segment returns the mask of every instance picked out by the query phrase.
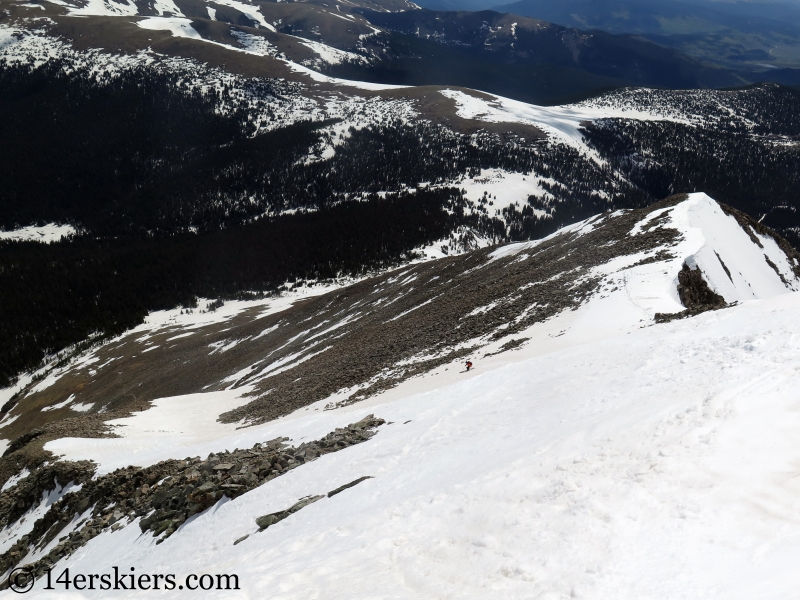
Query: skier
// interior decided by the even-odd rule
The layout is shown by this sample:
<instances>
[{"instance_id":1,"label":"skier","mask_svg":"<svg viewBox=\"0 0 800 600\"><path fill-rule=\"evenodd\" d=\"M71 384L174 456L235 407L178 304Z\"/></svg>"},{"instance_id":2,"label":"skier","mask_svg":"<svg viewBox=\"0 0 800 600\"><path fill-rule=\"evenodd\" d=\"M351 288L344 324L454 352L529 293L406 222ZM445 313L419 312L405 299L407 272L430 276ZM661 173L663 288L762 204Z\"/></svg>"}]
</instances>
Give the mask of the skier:
<instances>
[{"instance_id":1,"label":"skier","mask_svg":"<svg viewBox=\"0 0 800 600\"><path fill-rule=\"evenodd\" d=\"M470 360L467 360L466 363L466 371L468 371L472 368L473 364Z\"/></svg>"}]
</instances>

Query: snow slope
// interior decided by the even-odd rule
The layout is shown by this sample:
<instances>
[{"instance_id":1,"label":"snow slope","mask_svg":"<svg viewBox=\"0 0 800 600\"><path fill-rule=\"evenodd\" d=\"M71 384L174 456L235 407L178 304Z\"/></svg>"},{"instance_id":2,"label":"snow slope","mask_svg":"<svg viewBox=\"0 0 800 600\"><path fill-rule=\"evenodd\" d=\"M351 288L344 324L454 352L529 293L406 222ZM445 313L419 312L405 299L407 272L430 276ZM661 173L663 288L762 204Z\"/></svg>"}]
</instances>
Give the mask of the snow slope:
<instances>
[{"instance_id":1,"label":"snow slope","mask_svg":"<svg viewBox=\"0 0 800 600\"><path fill-rule=\"evenodd\" d=\"M650 320L657 313L675 313L683 310L676 290L678 275L684 264L701 270L710 288L724 297L728 303L771 297L800 289L800 282L793 272L796 263L791 261L772 238L751 232L761 245L756 245L732 215L726 215L718 203L704 193L689 194L687 200L673 207L656 210L635 226L629 235L636 235L647 229L661 226L679 230L682 239L674 246L655 248L645 254L624 256L595 270L606 278L605 287L617 287L616 292L612 292L590 304L589 310L604 303L613 303L619 306L604 317L597 315L597 321L613 317L617 320L625 316ZM496 257L523 254L539 245L542 240L506 245L493 253ZM546 239L572 232L586 232L593 227L594 217L564 228ZM667 251L671 257L664 260L633 266L640 261L654 256L660 251Z\"/></svg>"},{"instance_id":2,"label":"snow slope","mask_svg":"<svg viewBox=\"0 0 800 600\"><path fill-rule=\"evenodd\" d=\"M0 240L25 241L34 241L46 243L56 242L77 232L71 225L50 223L42 226L29 226L23 227L10 231L0 231Z\"/></svg>"},{"instance_id":3,"label":"snow slope","mask_svg":"<svg viewBox=\"0 0 800 600\"><path fill-rule=\"evenodd\" d=\"M47 448L71 459L94 458L103 472L125 465L245 447L280 436L309 441L372 413L389 421L372 440L313 461L188 521L159 546L135 524L99 536L57 567L77 573L109 573L113 564L134 567L138 573L175 573L179 582L189 574L237 573L241 591L206 591L207 597L288 598L787 598L799 598L800 511L800 408L796 391L800 386L800 299L765 260L766 254L785 277L793 277L788 259L761 236L762 249L713 200L700 193L677 205L651 212L629 235L657 226L678 227L683 236L667 261L606 265L607 289L576 311L569 311L524 332L531 340L520 349L474 360L477 369L467 374L452 363L362 403L328 411L312 405L278 421L239 430L211 422L210 415L240 401L235 391L166 399L147 412L118 422L121 439L66 439L48 443ZM674 278L684 261L700 268L713 288L738 305L667 324L652 325L652 313L670 306L678 311ZM366 475L374 478L310 506L258 534L255 518L290 507L300 498L328 491ZM521 254L536 247L534 242L500 248L495 255ZM599 225L593 218L560 233L578 236ZM63 597L109 598L108 591L84 591ZM139 597L143 593L119 591L113 597ZM173 590L175 597L191 597L189 590Z\"/></svg>"},{"instance_id":4,"label":"snow slope","mask_svg":"<svg viewBox=\"0 0 800 600\"><path fill-rule=\"evenodd\" d=\"M583 147L583 137L579 130L583 121L614 117L644 120L674 120L683 121L681 116L656 112L643 107L619 105L607 106L597 106L587 103L557 106L538 106L494 95L492 100L486 100L482 91L480 97L457 90L446 89L441 91L442 95L455 101L457 106L457 113L460 117L496 123L515 122L533 125L545 131L551 138L578 147Z\"/></svg>"},{"instance_id":5,"label":"snow slope","mask_svg":"<svg viewBox=\"0 0 800 600\"><path fill-rule=\"evenodd\" d=\"M483 92L472 94L457 90L447 89L440 91L444 96L455 101L459 117L496 123L522 123L532 125L547 133L551 139L588 151L580 130L584 122L618 118L645 121L668 121L693 126L713 127L717 125L725 126L735 123L743 129L751 131L756 124L734 108L741 99L742 90L727 91L715 90L660 90L644 88L622 88L595 98L577 103L557 106L538 106Z\"/></svg>"},{"instance_id":6,"label":"snow slope","mask_svg":"<svg viewBox=\"0 0 800 600\"><path fill-rule=\"evenodd\" d=\"M177 17L150 17L135 22L140 28L151 30L166 30L171 32L174 37L184 37L194 39L203 39L192 26L192 19Z\"/></svg>"},{"instance_id":7,"label":"snow slope","mask_svg":"<svg viewBox=\"0 0 800 600\"><path fill-rule=\"evenodd\" d=\"M800 380L800 341L794 325L800 315L800 294L787 294L660 326L649 327L537 356L509 355L501 367L460 376L462 380L434 390L344 412L316 413L224 437L217 445L227 447L281 435L311 438L372 412L390 421L372 441L318 460L200 516L158 547L134 525L97 538L64 564L78 572L107 572L114 563L135 566L138 572L237 573L242 583L241 598L436 598L700 598L794 598L800 579L793 566L800 554L798 451L795 441L800 423L796 393ZM234 547L233 541L256 530L254 518L287 507L301 497L325 492L366 474L376 477L338 496L324 500Z\"/></svg>"}]
</instances>

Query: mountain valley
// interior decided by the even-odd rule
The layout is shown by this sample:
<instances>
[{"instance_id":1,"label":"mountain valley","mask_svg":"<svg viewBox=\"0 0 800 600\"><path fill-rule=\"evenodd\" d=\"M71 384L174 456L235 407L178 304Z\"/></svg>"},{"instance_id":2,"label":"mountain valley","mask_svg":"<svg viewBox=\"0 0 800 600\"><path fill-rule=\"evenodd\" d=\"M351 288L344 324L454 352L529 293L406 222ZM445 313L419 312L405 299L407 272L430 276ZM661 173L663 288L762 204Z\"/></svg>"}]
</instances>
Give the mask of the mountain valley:
<instances>
[{"instance_id":1,"label":"mountain valley","mask_svg":"<svg viewBox=\"0 0 800 600\"><path fill-rule=\"evenodd\" d=\"M482 580L504 595L536 592L611 597L623 590L675 590L664 575L680 572L691 576L676 588L692 592L718 583L719 553L691 565L682 557L705 536L731 538L730 520L752 514L754 497L768 497L775 510L792 511L792 484L774 476L791 457L792 398L798 349L792 326L800 277L800 255L764 226L702 194L674 197L652 207L598 215L544 238L411 265L334 290L302 288L280 299L231 302L205 310L156 312L137 328L25 380L4 408L4 431L26 431L9 445L2 459L3 564L7 570L25 565L33 574L108 571L110 564L135 564L138 572L231 573L249 594L281 587L291 598L312 592L335 596L344 584L337 575L300 566L321 553L340 565L338 571L372 573L372 584L348 586L348 594L428 595L474 561L473 575L456 585L466 595L480 594ZM722 556L738 562L780 529L783 541L768 551L770 559L741 570L747 586L722 588L729 597L747 597L773 564L792 557L799 534L775 516L750 527L750 539ZM428 526L449 543L432 555L446 570L411 583L429 549L421 530ZM653 527L673 557L655 564L635 541ZM563 542L581 551L569 562L528 561L526 552L558 552ZM767 444L752 434L754 405L759 404L758 432L778 416L784 423ZM477 518L510 503L516 516L509 526L491 516L490 535ZM759 461L753 473L732 468L740 455ZM619 565L632 563L649 574L634 581ZM698 461L706 466L691 478L681 472ZM458 368L467 356L476 364L472 373ZM642 517L616 516L615 504ZM775 578L778 593L792 581ZM638 376L625 377L632 360ZM512 544L527 530L534 537ZM479 549L463 554L464 542ZM528 475L536 485L519 487ZM566 505L570 518L557 517Z\"/></svg>"},{"instance_id":2,"label":"mountain valley","mask_svg":"<svg viewBox=\"0 0 800 600\"><path fill-rule=\"evenodd\" d=\"M798 552L796 414L800 272L800 98L789 57L775 69L707 46L699 53L652 24L652 7L632 8L621 26L601 1L594 22L577 2L559 7L520 1L548 21L444 1L424 8L408 0L278 2L226 0L0 0L0 409L0 595L30 587L42 598L142 597L153 591L183 595L240 598L501 598L792 598ZM745 28L732 6L696 8L710 22Z\"/></svg>"}]
</instances>

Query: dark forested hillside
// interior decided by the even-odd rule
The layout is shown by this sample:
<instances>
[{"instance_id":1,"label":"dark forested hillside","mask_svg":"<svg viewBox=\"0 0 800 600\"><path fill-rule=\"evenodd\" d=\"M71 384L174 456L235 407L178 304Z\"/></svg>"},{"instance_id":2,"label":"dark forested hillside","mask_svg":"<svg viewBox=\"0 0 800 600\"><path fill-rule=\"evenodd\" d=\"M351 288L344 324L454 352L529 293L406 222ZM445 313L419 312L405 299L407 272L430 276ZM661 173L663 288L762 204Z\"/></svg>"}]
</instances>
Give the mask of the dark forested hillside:
<instances>
[{"instance_id":1,"label":"dark forested hillside","mask_svg":"<svg viewBox=\"0 0 800 600\"><path fill-rule=\"evenodd\" d=\"M248 118L251 108L235 107L225 115L218 111L222 98L231 99L230 87L200 91L187 86L182 72L142 68L129 69L112 78L100 78L88 68L73 69L68 61L52 60L37 68L15 65L0 69L0 109L5 117L0 132L0 184L5 194L0 209L0 228L44 220L70 222L96 233L117 233L136 230L173 229L185 223L185 198L215 192L208 189L217 170L225 168L237 150L244 153L254 128ZM265 163L280 164L289 161L317 140L312 131L320 126L302 124L258 141L269 150L260 154ZM265 103L282 91L279 82L260 82Z\"/></svg>"},{"instance_id":2,"label":"dark forested hillside","mask_svg":"<svg viewBox=\"0 0 800 600\"><path fill-rule=\"evenodd\" d=\"M21 369L34 367L44 355L82 340L92 333L115 334L139 323L148 311L192 304L196 295L208 297L229 297L254 290L271 291L286 282L301 278L324 279L386 267L409 257L413 249L446 237L458 224L486 227L479 216L465 216L463 200L457 190L441 189L340 205L305 214L289 215L204 234L185 234L153 238L134 236L107 238L80 237L75 240L48 245L32 242L0 243L0 379L0 386Z\"/></svg>"},{"instance_id":3,"label":"dark forested hillside","mask_svg":"<svg viewBox=\"0 0 800 600\"><path fill-rule=\"evenodd\" d=\"M597 189L625 204L642 196L570 147L502 138L494 134L461 135L427 121L390 121L349 131L325 160L319 150L332 142L327 121L300 123L255 135L252 113L269 109L270 98L281 92L280 82L259 82L263 104L235 104L230 88L201 91L186 85L180 74L139 67L123 71L117 78L100 79L89 71L52 61L37 68L11 67L1 72L0 100L7 118L0 132L0 225L6 229L38 222L70 222L85 233L74 240L48 246L19 242L0 243L0 376L5 381L23 368L31 368L44 356L95 333L116 333L138 322L148 311L190 302L195 295L223 296L245 291L271 290L295 277L323 278L380 267L400 260L415 248L446 237L464 225L498 241L521 236L515 214L491 212L485 201L469 208L458 191L447 188L455 179L491 168L537 174L561 182L551 187L550 217L535 230L550 230L574 216L577 205L590 213L601 209ZM384 193L425 185L444 186L443 190L425 189L381 199Z\"/></svg>"},{"instance_id":4,"label":"dark forested hillside","mask_svg":"<svg viewBox=\"0 0 800 600\"><path fill-rule=\"evenodd\" d=\"M639 121L615 119L605 119L586 125L585 133L590 144L631 182L654 199L678 192L702 191L761 220L766 225L778 231L796 247L800 247L800 167L800 147L795 141L800 138L800 94L786 88L768 86L761 89L756 101L743 103L739 111L750 123L749 127L722 120L711 127L695 127L668 121Z\"/></svg>"},{"instance_id":5,"label":"dark forested hillside","mask_svg":"<svg viewBox=\"0 0 800 600\"><path fill-rule=\"evenodd\" d=\"M441 239L468 246L471 235L498 242L544 236L562 226L612 208L638 207L673 193L701 190L756 216L797 243L798 148L789 142L800 133L800 94L778 86L762 86L739 96L729 123L713 99L677 94L666 99L681 111L696 111L691 102L710 107L707 121L691 126L674 122L601 119L584 125L587 140L606 161L595 161L577 146L495 128L460 133L435 120L397 118L386 112L344 129L338 119L299 121L287 126L272 125L282 98L294 92L284 80L247 79L248 95L228 82L202 87L184 72L140 65L102 76L89 68L54 59L37 67L9 66L0 72L0 102L5 118L0 129L0 229L45 222L68 222L84 233L72 240L48 246L18 242L0 242L0 385L44 356L95 334L114 334L138 322L148 311L192 303L194 296L224 296L272 290L295 278L322 278L380 268L408 258L415 249ZM484 171L493 169L522 174L538 192L519 205L500 197L467 200L460 184L480 187ZM635 102L655 101L644 93Z\"/></svg>"},{"instance_id":6,"label":"dark forested hillside","mask_svg":"<svg viewBox=\"0 0 800 600\"><path fill-rule=\"evenodd\" d=\"M475 137L458 134L426 121L405 122L389 120L348 132L331 157L323 159L318 151L332 140L325 128L332 122L300 123L253 136L252 114L261 108L245 105L223 114L218 109L221 97L230 95L230 89L201 93L179 85L180 77L145 68L134 69L113 80L100 82L85 69L65 74L62 63L53 62L36 69L15 68L0 72L4 85L0 94L9 122L0 132L0 186L7 192L0 206L0 226L6 228L38 221L70 222L94 235L170 234L183 231L210 231L289 210L316 210L376 193L414 187L421 183L444 184L464 174L491 168L536 173L562 183L551 190L556 204L585 192L602 190L611 197L621 197L632 191L619 183L608 170L586 160L575 150L565 146L500 139L497 135L481 132ZM278 92L264 83L264 104Z\"/></svg>"},{"instance_id":7,"label":"dark forested hillside","mask_svg":"<svg viewBox=\"0 0 800 600\"><path fill-rule=\"evenodd\" d=\"M328 67L325 71L337 76L386 83L415 85L442 84L469 87L532 103L551 104L569 96L584 94L603 88L637 85L677 88L713 87L738 85L745 81L733 72L707 66L676 51L633 36L616 36L600 31L587 33L516 16L489 11L472 12L449 12L421 10L392 13L355 9L371 23L390 32L378 38L384 47L380 60L367 63L346 62Z\"/></svg>"}]
</instances>

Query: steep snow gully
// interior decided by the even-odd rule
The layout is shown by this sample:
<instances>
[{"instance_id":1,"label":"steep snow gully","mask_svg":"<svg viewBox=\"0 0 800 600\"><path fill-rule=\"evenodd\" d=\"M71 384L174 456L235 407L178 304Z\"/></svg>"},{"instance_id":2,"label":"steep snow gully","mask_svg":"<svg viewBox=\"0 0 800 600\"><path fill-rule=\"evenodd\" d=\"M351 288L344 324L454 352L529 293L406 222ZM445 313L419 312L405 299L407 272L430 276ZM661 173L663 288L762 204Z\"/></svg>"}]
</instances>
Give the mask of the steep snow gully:
<instances>
[{"instance_id":1,"label":"steep snow gully","mask_svg":"<svg viewBox=\"0 0 800 600\"><path fill-rule=\"evenodd\" d=\"M769 234L702 194L693 194L681 203L652 211L629 232L632 237L657 227L678 229L680 237L658 252L615 259L595 270L604 277L601 290L575 310L566 310L525 330L526 343L515 349L473 359L475 370L464 374L454 361L367 399L329 411L319 403L277 420L246 428L210 422L216 393L222 403L216 414L230 409L232 392L212 392L197 406L198 395L164 398L145 411L115 422L119 439L66 438L50 442L44 447L67 460L94 460L100 477L135 460L142 468L163 460L245 448L285 435L295 447L373 414L386 421L369 440L309 461L230 500L224 497L161 541L138 526L141 516L122 520L55 565L53 572L109 573L115 565L141 573L174 573L179 583L189 574L237 573L240 590L204 591L205 598L315 598L609 598L800 598L800 447L796 442L800 426L800 300L797 256ZM684 267L699 269L710 290L724 298L725 308L662 324L653 323L654 313L679 313L678 275ZM139 597L142 591L42 591L42 580L36 582L36 596L80 598ZM498 248L483 269L502 264L501 258L533 252L542 240ZM310 497L315 500L261 532L255 519L283 511ZM12 523L0 535L5 548L31 528ZM584 235L597 219L590 219L554 235ZM331 497L324 494L366 476L372 477ZM169 597L196 597L197 592L174 589Z\"/></svg>"}]
</instances>

